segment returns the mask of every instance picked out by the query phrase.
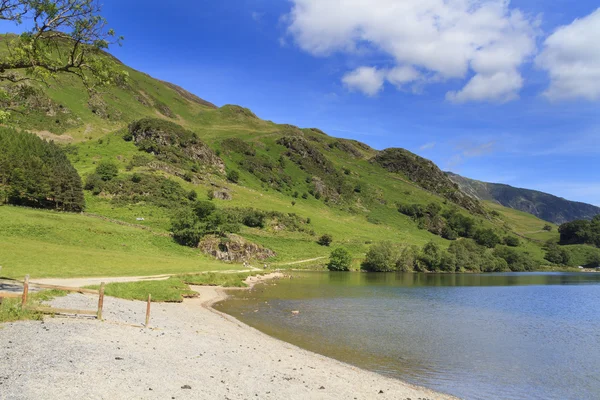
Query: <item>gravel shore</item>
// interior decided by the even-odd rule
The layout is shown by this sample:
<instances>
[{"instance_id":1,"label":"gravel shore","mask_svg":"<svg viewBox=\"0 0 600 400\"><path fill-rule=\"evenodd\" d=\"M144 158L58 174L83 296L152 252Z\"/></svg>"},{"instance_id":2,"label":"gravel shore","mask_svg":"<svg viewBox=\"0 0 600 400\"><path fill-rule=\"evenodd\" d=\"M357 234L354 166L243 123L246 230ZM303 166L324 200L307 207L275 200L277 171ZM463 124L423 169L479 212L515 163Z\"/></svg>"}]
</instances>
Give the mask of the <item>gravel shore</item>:
<instances>
[{"instance_id":1,"label":"gravel shore","mask_svg":"<svg viewBox=\"0 0 600 400\"><path fill-rule=\"evenodd\" d=\"M220 288L192 287L201 294L199 298L185 300L183 304L153 303L149 329L143 326L146 306L144 302L105 298L104 321L80 318L48 317L44 321L8 323L0 326L0 399L266 399L449 399L453 397L384 377L307 351L270 337L209 307L225 295ZM53 307L81 309L96 309L97 297L78 294L73 294L51 301Z\"/></svg>"}]
</instances>

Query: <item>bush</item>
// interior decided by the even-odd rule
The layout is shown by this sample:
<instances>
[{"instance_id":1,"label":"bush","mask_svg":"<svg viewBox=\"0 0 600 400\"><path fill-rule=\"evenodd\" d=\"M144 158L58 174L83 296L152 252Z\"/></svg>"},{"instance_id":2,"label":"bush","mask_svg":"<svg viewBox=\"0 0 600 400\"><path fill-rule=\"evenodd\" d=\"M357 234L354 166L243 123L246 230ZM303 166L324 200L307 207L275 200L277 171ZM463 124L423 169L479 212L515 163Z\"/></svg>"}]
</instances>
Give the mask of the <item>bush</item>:
<instances>
[{"instance_id":1,"label":"bush","mask_svg":"<svg viewBox=\"0 0 600 400\"><path fill-rule=\"evenodd\" d=\"M118 167L114 162L110 161L101 161L96 168L95 173L104 181L110 181L118 175Z\"/></svg>"},{"instance_id":2,"label":"bush","mask_svg":"<svg viewBox=\"0 0 600 400\"><path fill-rule=\"evenodd\" d=\"M544 258L548 261L554 264L561 265L565 266L570 264L571 259L571 255L566 249L562 248L556 244L553 244L546 247L546 253Z\"/></svg>"},{"instance_id":3,"label":"bush","mask_svg":"<svg viewBox=\"0 0 600 400\"><path fill-rule=\"evenodd\" d=\"M520 246L520 242L518 238L513 236L508 236L504 238L504 244L510 247L516 247Z\"/></svg>"},{"instance_id":4,"label":"bush","mask_svg":"<svg viewBox=\"0 0 600 400\"><path fill-rule=\"evenodd\" d=\"M491 229L484 229L476 231L474 238L478 244L489 248L493 248L500 244L500 239L498 235Z\"/></svg>"},{"instance_id":5,"label":"bush","mask_svg":"<svg viewBox=\"0 0 600 400\"><path fill-rule=\"evenodd\" d=\"M419 247L412 245L414 246L409 246L404 248L401 253L399 259L396 264L396 270L403 272L410 272L414 270L417 262L419 251Z\"/></svg>"},{"instance_id":6,"label":"bush","mask_svg":"<svg viewBox=\"0 0 600 400\"><path fill-rule=\"evenodd\" d=\"M361 266L362 269L372 272L388 272L396 270L400 260L400 254L398 249L392 242L385 241L372 245L367 253L364 261Z\"/></svg>"},{"instance_id":7,"label":"bush","mask_svg":"<svg viewBox=\"0 0 600 400\"><path fill-rule=\"evenodd\" d=\"M330 260L327 266L329 270L334 271L349 271L353 260L351 255L346 249L342 248L337 248L331 252Z\"/></svg>"},{"instance_id":8,"label":"bush","mask_svg":"<svg viewBox=\"0 0 600 400\"><path fill-rule=\"evenodd\" d=\"M93 190L96 188L101 188L103 182L99 175L95 174L90 174L86 179L84 187L85 190Z\"/></svg>"},{"instance_id":9,"label":"bush","mask_svg":"<svg viewBox=\"0 0 600 400\"><path fill-rule=\"evenodd\" d=\"M171 232L172 230L174 240L181 245L192 247L197 247L201 239L205 234L205 227L200 222L196 214L190 209L185 209L180 211L172 218L171 225Z\"/></svg>"},{"instance_id":10,"label":"bush","mask_svg":"<svg viewBox=\"0 0 600 400\"><path fill-rule=\"evenodd\" d=\"M141 175L134 173L131 178L131 181L134 183L140 183L142 179Z\"/></svg>"},{"instance_id":11,"label":"bush","mask_svg":"<svg viewBox=\"0 0 600 400\"><path fill-rule=\"evenodd\" d=\"M504 246L497 246L493 253L494 256L504 259L507 263L511 271L519 272L528 271L532 271L536 267L536 263L528 253L522 253L512 248Z\"/></svg>"},{"instance_id":12,"label":"bush","mask_svg":"<svg viewBox=\"0 0 600 400\"><path fill-rule=\"evenodd\" d=\"M239 181L239 172L235 170L229 170L227 173L227 180L233 183L238 183Z\"/></svg>"},{"instance_id":13,"label":"bush","mask_svg":"<svg viewBox=\"0 0 600 400\"><path fill-rule=\"evenodd\" d=\"M194 190L190 190L190 191L187 196L187 198L191 201L196 201L198 196L197 192Z\"/></svg>"},{"instance_id":14,"label":"bush","mask_svg":"<svg viewBox=\"0 0 600 400\"><path fill-rule=\"evenodd\" d=\"M553 229L551 225L547 224L543 227L544 232L545 231L549 231L548 232L552 231L552 229Z\"/></svg>"},{"instance_id":15,"label":"bush","mask_svg":"<svg viewBox=\"0 0 600 400\"><path fill-rule=\"evenodd\" d=\"M317 243L322 246L330 246L333 240L333 238L332 236L328 234L323 234L317 241Z\"/></svg>"},{"instance_id":16,"label":"bush","mask_svg":"<svg viewBox=\"0 0 600 400\"><path fill-rule=\"evenodd\" d=\"M419 254L417 261L417 265L418 269L422 271L429 270L436 271L440 269L441 264L442 252L438 245L435 242L431 241L424 246L422 250Z\"/></svg>"},{"instance_id":17,"label":"bush","mask_svg":"<svg viewBox=\"0 0 600 400\"><path fill-rule=\"evenodd\" d=\"M266 216L264 212L256 210L251 209L246 211L246 214L242 218L242 223L246 226L254 228L264 228Z\"/></svg>"}]
</instances>

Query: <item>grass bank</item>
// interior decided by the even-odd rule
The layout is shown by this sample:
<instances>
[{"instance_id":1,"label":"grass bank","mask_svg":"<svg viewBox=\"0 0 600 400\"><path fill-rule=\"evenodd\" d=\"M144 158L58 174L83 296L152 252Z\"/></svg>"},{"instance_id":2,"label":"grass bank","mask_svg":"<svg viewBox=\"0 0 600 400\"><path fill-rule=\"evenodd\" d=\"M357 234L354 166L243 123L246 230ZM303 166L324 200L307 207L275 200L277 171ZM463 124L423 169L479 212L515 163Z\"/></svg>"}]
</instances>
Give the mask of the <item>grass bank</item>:
<instances>
[{"instance_id":1,"label":"grass bank","mask_svg":"<svg viewBox=\"0 0 600 400\"><path fill-rule=\"evenodd\" d=\"M180 302L187 297L193 297L198 294L191 290L189 285L208 286L218 286L231 288L248 286L243 282L249 277L258 275L261 273L251 272L245 272L241 273L217 273L185 274L174 276L164 280L145 281L121 283L110 283L105 286L105 295L130 300L138 300L145 301L150 293L153 302ZM94 289L99 289L98 285L88 287Z\"/></svg>"}]
</instances>

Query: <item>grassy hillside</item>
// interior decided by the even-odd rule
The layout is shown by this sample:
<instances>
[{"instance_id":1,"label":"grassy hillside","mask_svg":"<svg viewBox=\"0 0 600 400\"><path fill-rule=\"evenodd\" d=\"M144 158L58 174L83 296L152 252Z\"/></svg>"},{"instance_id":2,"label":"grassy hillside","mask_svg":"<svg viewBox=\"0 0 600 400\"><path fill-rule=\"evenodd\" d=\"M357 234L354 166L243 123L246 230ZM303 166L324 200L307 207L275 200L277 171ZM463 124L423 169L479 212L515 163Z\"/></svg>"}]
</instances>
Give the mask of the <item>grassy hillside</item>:
<instances>
[{"instance_id":1,"label":"grassy hillside","mask_svg":"<svg viewBox=\"0 0 600 400\"><path fill-rule=\"evenodd\" d=\"M175 244L169 236L159 232L124 225L88 215L72 214L5 206L0 208L0 265L2 265L2 276L20 278L27 274L34 278L39 277L125 276L165 274L229 269L231 266L211 259L193 250Z\"/></svg>"},{"instance_id":2,"label":"grassy hillside","mask_svg":"<svg viewBox=\"0 0 600 400\"><path fill-rule=\"evenodd\" d=\"M70 76L61 76L48 87L34 86L16 105L26 112L14 114L10 125L60 142L85 183L101 162L115 163L119 173L112 181L86 185L86 214L64 214L0 206L0 261L4 275L20 276L27 272L33 276L134 275L204 271L232 267L201 254L199 250L177 245L169 235L172 217L178 210L191 204L186 197L204 200L213 197L218 209L231 213L253 208L270 214L264 227L241 226L240 235L249 241L273 250L277 254L265 263L283 265L328 256L332 249L341 246L351 251L357 267L372 243L384 240L420 246L432 241L446 249L451 243L424 222L400 213L399 205L436 206L443 213L472 218L476 230L493 230L500 238L520 236L518 251L530 253L540 265L544 263L540 242L555 238L557 232L541 232L544 222L530 215L468 198L432 163L401 149L378 152L359 142L331 137L317 129L306 129L262 120L249 110L239 106L227 105L219 108L175 86L123 66L129 71L129 80L90 99L79 82ZM323 234L333 235L332 247L319 246L316 241ZM227 178L230 171L239 172L237 183ZM138 124L129 125L144 118L154 118ZM446 224L443 219L437 217L436 224Z\"/></svg>"}]
</instances>

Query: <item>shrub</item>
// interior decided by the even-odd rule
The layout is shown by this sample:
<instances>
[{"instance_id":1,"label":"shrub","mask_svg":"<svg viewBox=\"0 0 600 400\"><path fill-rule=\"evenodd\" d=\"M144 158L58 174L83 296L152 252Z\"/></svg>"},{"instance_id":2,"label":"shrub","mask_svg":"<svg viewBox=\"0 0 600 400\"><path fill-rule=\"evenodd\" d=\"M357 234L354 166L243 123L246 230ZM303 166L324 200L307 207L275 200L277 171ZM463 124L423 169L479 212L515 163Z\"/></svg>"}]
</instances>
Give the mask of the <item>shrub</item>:
<instances>
[{"instance_id":1,"label":"shrub","mask_svg":"<svg viewBox=\"0 0 600 400\"><path fill-rule=\"evenodd\" d=\"M242 218L242 223L246 226L256 228L264 228L266 215L261 211L251 209L247 211L245 215Z\"/></svg>"},{"instance_id":2,"label":"shrub","mask_svg":"<svg viewBox=\"0 0 600 400\"><path fill-rule=\"evenodd\" d=\"M131 178L131 181L134 183L140 183L142 179L141 175L134 173Z\"/></svg>"},{"instance_id":3,"label":"shrub","mask_svg":"<svg viewBox=\"0 0 600 400\"><path fill-rule=\"evenodd\" d=\"M536 267L536 263L531 257L528 253L522 253L512 248L504 246L497 246L493 253L494 256L504 259L507 263L511 271L519 272L526 271L531 271Z\"/></svg>"},{"instance_id":4,"label":"shrub","mask_svg":"<svg viewBox=\"0 0 600 400\"><path fill-rule=\"evenodd\" d=\"M227 173L227 180L233 183L238 183L239 181L239 175L238 171L234 170L229 170Z\"/></svg>"},{"instance_id":5,"label":"shrub","mask_svg":"<svg viewBox=\"0 0 600 400\"><path fill-rule=\"evenodd\" d=\"M504 244L510 247L518 247L520 244L520 242L518 238L513 236L508 236L504 238Z\"/></svg>"},{"instance_id":6,"label":"shrub","mask_svg":"<svg viewBox=\"0 0 600 400\"><path fill-rule=\"evenodd\" d=\"M571 257L570 253L566 249L562 248L556 244L552 244L546 248L546 253L544 258L548 261L554 264L561 265L569 265Z\"/></svg>"},{"instance_id":7,"label":"shrub","mask_svg":"<svg viewBox=\"0 0 600 400\"><path fill-rule=\"evenodd\" d=\"M352 257L350 253L346 249L342 248L337 248L331 252L330 260L327 266L329 270L334 271L349 271L352 263Z\"/></svg>"},{"instance_id":8,"label":"shrub","mask_svg":"<svg viewBox=\"0 0 600 400\"><path fill-rule=\"evenodd\" d=\"M491 229L484 229L476 231L474 238L478 244L489 248L493 248L500 244L500 239L498 235Z\"/></svg>"},{"instance_id":9,"label":"shrub","mask_svg":"<svg viewBox=\"0 0 600 400\"><path fill-rule=\"evenodd\" d=\"M114 162L110 161L101 161L96 168L96 174L104 181L110 181L118 175L118 167Z\"/></svg>"},{"instance_id":10,"label":"shrub","mask_svg":"<svg viewBox=\"0 0 600 400\"><path fill-rule=\"evenodd\" d=\"M543 227L544 232L545 231L549 231L548 232L552 231L552 229L553 229L551 225L547 224Z\"/></svg>"},{"instance_id":11,"label":"shrub","mask_svg":"<svg viewBox=\"0 0 600 400\"><path fill-rule=\"evenodd\" d=\"M84 187L85 190L93 190L97 187L100 191L103 181L98 174L90 174L86 179Z\"/></svg>"},{"instance_id":12,"label":"shrub","mask_svg":"<svg viewBox=\"0 0 600 400\"><path fill-rule=\"evenodd\" d=\"M330 246L333 240L333 238L332 236L328 234L323 234L317 241L317 243L322 246Z\"/></svg>"},{"instance_id":13,"label":"shrub","mask_svg":"<svg viewBox=\"0 0 600 400\"><path fill-rule=\"evenodd\" d=\"M216 207L215 204L209 201L197 201L193 206L193 210L196 215L200 220L204 220L214 212L216 211Z\"/></svg>"},{"instance_id":14,"label":"shrub","mask_svg":"<svg viewBox=\"0 0 600 400\"><path fill-rule=\"evenodd\" d=\"M398 248L392 243L387 241L372 245L367 253L364 261L361 266L362 269L373 272L388 272L396 270L400 257Z\"/></svg>"},{"instance_id":15,"label":"shrub","mask_svg":"<svg viewBox=\"0 0 600 400\"><path fill-rule=\"evenodd\" d=\"M424 246L422 250L419 254L417 261L417 265L421 271L430 270L436 271L440 269L441 263L442 252L438 245L435 242L431 241Z\"/></svg>"},{"instance_id":16,"label":"shrub","mask_svg":"<svg viewBox=\"0 0 600 400\"><path fill-rule=\"evenodd\" d=\"M417 262L419 251L419 247L412 245L414 246L409 246L404 248L401 253L399 259L396 264L396 270L404 272L410 272L414 270Z\"/></svg>"},{"instance_id":17,"label":"shrub","mask_svg":"<svg viewBox=\"0 0 600 400\"><path fill-rule=\"evenodd\" d=\"M187 196L187 198L191 201L196 201L198 196L197 192L194 190L190 190L190 191Z\"/></svg>"}]
</instances>

